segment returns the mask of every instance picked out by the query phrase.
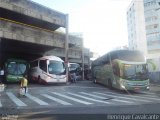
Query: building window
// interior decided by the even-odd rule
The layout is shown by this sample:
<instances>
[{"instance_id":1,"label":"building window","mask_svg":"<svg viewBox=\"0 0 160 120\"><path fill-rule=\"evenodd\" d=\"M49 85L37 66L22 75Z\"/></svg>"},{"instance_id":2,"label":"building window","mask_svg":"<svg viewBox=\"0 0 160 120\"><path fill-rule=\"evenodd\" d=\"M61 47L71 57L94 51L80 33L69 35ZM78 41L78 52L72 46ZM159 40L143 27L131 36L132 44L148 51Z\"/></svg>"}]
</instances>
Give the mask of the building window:
<instances>
[{"instance_id":1,"label":"building window","mask_svg":"<svg viewBox=\"0 0 160 120\"><path fill-rule=\"evenodd\" d=\"M158 28L158 24L153 24L155 25L150 25L146 26L146 30Z\"/></svg>"},{"instance_id":2,"label":"building window","mask_svg":"<svg viewBox=\"0 0 160 120\"><path fill-rule=\"evenodd\" d=\"M156 5L156 1L151 1L143 4L145 5L143 6L148 7L154 5Z\"/></svg>"},{"instance_id":3,"label":"building window","mask_svg":"<svg viewBox=\"0 0 160 120\"><path fill-rule=\"evenodd\" d=\"M157 23L155 26L154 24L154 28L157 28L158 27Z\"/></svg>"}]
</instances>

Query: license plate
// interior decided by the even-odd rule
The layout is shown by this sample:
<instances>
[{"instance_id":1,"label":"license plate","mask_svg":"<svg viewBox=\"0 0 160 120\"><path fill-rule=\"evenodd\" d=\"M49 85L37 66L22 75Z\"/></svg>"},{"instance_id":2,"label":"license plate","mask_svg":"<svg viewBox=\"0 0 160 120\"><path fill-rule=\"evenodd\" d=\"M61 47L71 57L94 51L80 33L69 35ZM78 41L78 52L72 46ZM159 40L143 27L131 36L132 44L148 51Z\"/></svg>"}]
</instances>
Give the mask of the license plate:
<instances>
[{"instance_id":1,"label":"license plate","mask_svg":"<svg viewBox=\"0 0 160 120\"><path fill-rule=\"evenodd\" d=\"M133 89L137 90L141 89L137 87Z\"/></svg>"}]
</instances>

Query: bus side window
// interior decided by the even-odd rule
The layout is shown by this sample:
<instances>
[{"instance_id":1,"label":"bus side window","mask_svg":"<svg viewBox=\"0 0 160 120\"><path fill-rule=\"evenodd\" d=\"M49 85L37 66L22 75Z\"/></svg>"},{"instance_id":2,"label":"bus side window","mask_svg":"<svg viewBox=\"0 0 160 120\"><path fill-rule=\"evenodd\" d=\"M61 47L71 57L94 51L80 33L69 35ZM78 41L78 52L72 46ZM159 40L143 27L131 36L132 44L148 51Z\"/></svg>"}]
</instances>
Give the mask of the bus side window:
<instances>
[{"instance_id":1,"label":"bus side window","mask_svg":"<svg viewBox=\"0 0 160 120\"><path fill-rule=\"evenodd\" d=\"M39 65L40 69L41 69L46 72L47 72L47 61L45 60L40 60Z\"/></svg>"}]
</instances>

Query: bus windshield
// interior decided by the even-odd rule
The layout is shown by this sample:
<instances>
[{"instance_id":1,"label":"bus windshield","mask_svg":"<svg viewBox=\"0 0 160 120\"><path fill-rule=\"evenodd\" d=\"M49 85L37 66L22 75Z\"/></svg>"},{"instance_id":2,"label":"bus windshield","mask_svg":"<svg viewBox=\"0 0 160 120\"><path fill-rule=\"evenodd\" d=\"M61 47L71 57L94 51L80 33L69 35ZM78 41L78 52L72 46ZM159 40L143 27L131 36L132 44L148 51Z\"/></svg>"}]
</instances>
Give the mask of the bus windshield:
<instances>
[{"instance_id":1,"label":"bus windshield","mask_svg":"<svg viewBox=\"0 0 160 120\"><path fill-rule=\"evenodd\" d=\"M133 80L144 80L148 79L148 74L147 65L145 64L134 65L132 64L124 64L124 73L123 77L124 79Z\"/></svg>"},{"instance_id":2,"label":"bus windshield","mask_svg":"<svg viewBox=\"0 0 160 120\"><path fill-rule=\"evenodd\" d=\"M50 74L64 74L65 72L65 68L64 63L59 61L55 61L51 60L48 66L49 75Z\"/></svg>"},{"instance_id":3,"label":"bus windshield","mask_svg":"<svg viewBox=\"0 0 160 120\"><path fill-rule=\"evenodd\" d=\"M25 73L26 69L26 64L22 63L10 62L7 67L7 70L8 74L17 75L21 75Z\"/></svg>"},{"instance_id":4,"label":"bus windshield","mask_svg":"<svg viewBox=\"0 0 160 120\"><path fill-rule=\"evenodd\" d=\"M76 71L78 67L79 69L80 67L80 65L76 63L70 63L69 66L69 71Z\"/></svg>"}]
</instances>

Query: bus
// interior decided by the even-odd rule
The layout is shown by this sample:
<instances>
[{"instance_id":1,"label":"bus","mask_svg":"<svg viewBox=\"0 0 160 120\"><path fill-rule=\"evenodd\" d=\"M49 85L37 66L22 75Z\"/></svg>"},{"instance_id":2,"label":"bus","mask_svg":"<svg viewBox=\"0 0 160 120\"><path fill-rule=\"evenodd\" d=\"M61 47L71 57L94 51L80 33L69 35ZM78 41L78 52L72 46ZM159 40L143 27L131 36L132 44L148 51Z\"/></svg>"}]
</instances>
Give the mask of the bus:
<instances>
[{"instance_id":1,"label":"bus","mask_svg":"<svg viewBox=\"0 0 160 120\"><path fill-rule=\"evenodd\" d=\"M28 75L29 65L27 61L25 60L13 58L10 58L6 60L4 69L5 73L5 82L19 82L21 78L27 75Z\"/></svg>"},{"instance_id":2,"label":"bus","mask_svg":"<svg viewBox=\"0 0 160 120\"><path fill-rule=\"evenodd\" d=\"M44 56L42 57L41 57L37 59L30 62L30 78L32 82L37 82L41 84L52 83L66 83L67 81L66 70L64 62L61 58L54 56Z\"/></svg>"},{"instance_id":3,"label":"bus","mask_svg":"<svg viewBox=\"0 0 160 120\"><path fill-rule=\"evenodd\" d=\"M107 86L110 88L115 88L121 90L131 90L136 91L145 90L149 90L149 80L148 69L145 57L144 56L141 52L137 51L125 50L116 50L108 53L93 61L91 66L92 76L93 79L95 83L99 83Z\"/></svg>"},{"instance_id":4,"label":"bus","mask_svg":"<svg viewBox=\"0 0 160 120\"><path fill-rule=\"evenodd\" d=\"M77 81L78 80L82 79L81 78L82 73L82 69L80 65L77 63L68 63L69 73L69 79L72 79L70 77L75 73Z\"/></svg>"},{"instance_id":5,"label":"bus","mask_svg":"<svg viewBox=\"0 0 160 120\"><path fill-rule=\"evenodd\" d=\"M79 73L81 70L81 68L79 64L77 63L68 63L69 72L73 73L72 72L78 73L77 72Z\"/></svg>"}]
</instances>

